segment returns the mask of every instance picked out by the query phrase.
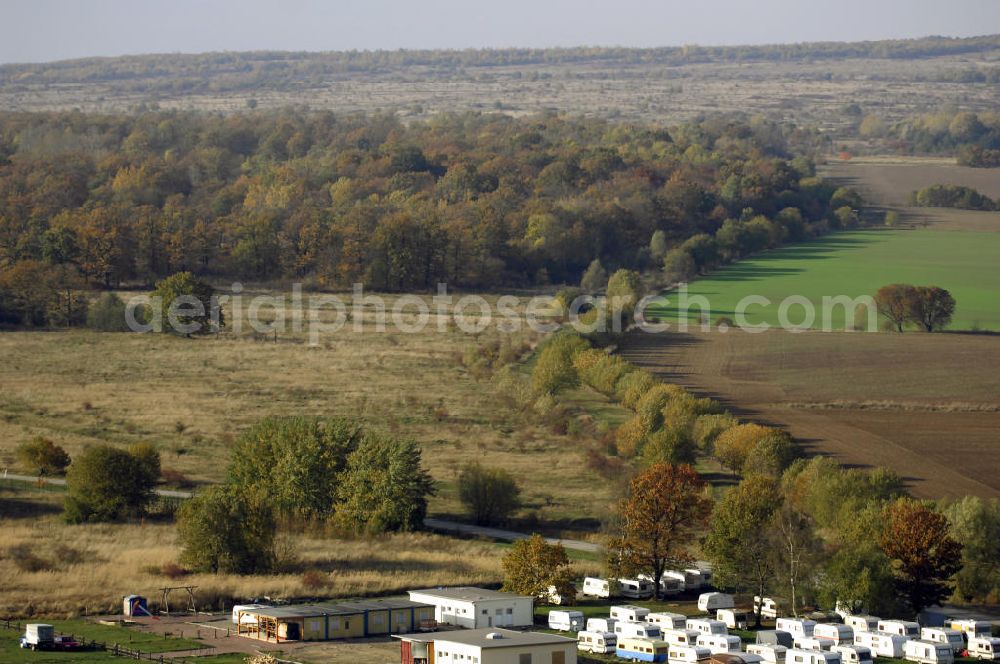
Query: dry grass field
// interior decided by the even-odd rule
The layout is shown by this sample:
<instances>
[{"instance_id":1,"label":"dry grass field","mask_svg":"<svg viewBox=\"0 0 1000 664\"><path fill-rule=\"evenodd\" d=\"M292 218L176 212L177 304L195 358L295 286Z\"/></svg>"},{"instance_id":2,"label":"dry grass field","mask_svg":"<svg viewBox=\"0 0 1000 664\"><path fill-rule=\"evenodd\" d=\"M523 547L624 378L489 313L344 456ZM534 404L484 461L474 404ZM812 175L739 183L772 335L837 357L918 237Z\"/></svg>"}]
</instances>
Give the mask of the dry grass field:
<instances>
[{"instance_id":1,"label":"dry grass field","mask_svg":"<svg viewBox=\"0 0 1000 664\"><path fill-rule=\"evenodd\" d=\"M362 331L353 330L353 321L340 331L323 337L319 346L309 347L305 334L279 334L277 343L245 329L243 334L224 333L216 337L187 339L163 334L104 334L82 331L11 332L0 334L0 467L16 468L15 446L37 435L49 437L75 455L87 444L153 442L161 452L163 467L196 482L215 482L225 477L230 442L255 420L268 415L323 415L353 417L376 429L420 442L426 463L441 489L430 510L439 514L459 511L452 483L466 462L477 461L511 470L522 484L526 506L541 520L588 518L604 513L610 498L586 470L579 441L557 434L499 403L487 377L475 378L460 362L464 350L501 333L494 328L472 336L453 325L440 332L434 319L425 331L411 335L389 328L378 333L373 310L366 312ZM538 335L519 333L513 339L531 344Z\"/></svg>"},{"instance_id":2,"label":"dry grass field","mask_svg":"<svg viewBox=\"0 0 1000 664\"><path fill-rule=\"evenodd\" d=\"M1000 498L1000 336L995 335L787 332L772 330L760 335L741 331L632 336L623 347L624 356L668 380L717 397L746 417L783 426L804 445L806 453L832 455L846 465L891 467L907 479L916 495L927 498L968 494Z\"/></svg>"}]
</instances>

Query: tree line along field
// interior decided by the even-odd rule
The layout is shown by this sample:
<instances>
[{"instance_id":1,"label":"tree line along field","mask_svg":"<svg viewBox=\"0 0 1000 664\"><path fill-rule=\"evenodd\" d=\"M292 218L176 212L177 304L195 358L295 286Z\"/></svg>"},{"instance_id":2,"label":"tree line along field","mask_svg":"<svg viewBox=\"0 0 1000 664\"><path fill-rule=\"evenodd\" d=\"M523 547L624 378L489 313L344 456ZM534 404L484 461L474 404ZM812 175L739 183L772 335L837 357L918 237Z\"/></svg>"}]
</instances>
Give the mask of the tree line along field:
<instances>
[{"instance_id":1,"label":"tree line along field","mask_svg":"<svg viewBox=\"0 0 1000 664\"><path fill-rule=\"evenodd\" d=\"M749 306L745 310L749 324L779 325L779 302L790 296L804 296L814 305L816 314L811 327L822 330L824 323L822 308L823 297L873 295L882 286L893 283L936 285L946 289L956 298L957 306L950 329L1000 330L1000 308L996 295L1000 288L1000 276L989 267L1000 253L1000 233L982 232L952 232L933 230L885 230L881 229L838 233L804 243L769 251L722 268L690 284L687 291L690 297L705 297L711 305L711 321L720 316L734 318L739 302L749 296L764 296L771 304ZM677 292L671 292L649 308L649 313L675 325L685 316ZM854 314L853 306L832 308L827 319L833 330L844 330L848 314ZM806 320L801 307L793 307L788 316L797 325ZM701 309L692 307L686 312L688 321L697 324L701 319Z\"/></svg>"}]
</instances>

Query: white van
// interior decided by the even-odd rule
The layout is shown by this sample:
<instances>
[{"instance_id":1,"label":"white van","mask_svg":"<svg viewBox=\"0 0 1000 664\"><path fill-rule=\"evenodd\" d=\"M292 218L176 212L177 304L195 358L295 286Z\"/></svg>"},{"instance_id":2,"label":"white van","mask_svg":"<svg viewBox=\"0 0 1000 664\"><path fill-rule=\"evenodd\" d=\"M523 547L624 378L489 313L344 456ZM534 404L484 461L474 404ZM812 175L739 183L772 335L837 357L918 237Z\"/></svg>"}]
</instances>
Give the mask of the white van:
<instances>
[{"instance_id":1,"label":"white van","mask_svg":"<svg viewBox=\"0 0 1000 664\"><path fill-rule=\"evenodd\" d=\"M645 621L660 626L662 630L675 629L686 629L686 616L681 614L666 612L658 612L656 613L650 613L645 617Z\"/></svg>"},{"instance_id":2,"label":"white van","mask_svg":"<svg viewBox=\"0 0 1000 664\"><path fill-rule=\"evenodd\" d=\"M726 624L727 628L732 629L746 629L750 620L750 613L744 609L739 609L731 608L729 609L718 609L716 613L716 619Z\"/></svg>"},{"instance_id":3,"label":"white van","mask_svg":"<svg viewBox=\"0 0 1000 664\"><path fill-rule=\"evenodd\" d=\"M728 594L716 592L702 593L698 599L698 609L703 612L714 612L720 609L729 609L734 608L735 604L733 596Z\"/></svg>"},{"instance_id":4,"label":"white van","mask_svg":"<svg viewBox=\"0 0 1000 664\"><path fill-rule=\"evenodd\" d=\"M579 611L559 610L551 610L548 615L548 626L550 630L579 632L583 630L585 626L585 621L583 613Z\"/></svg>"},{"instance_id":5,"label":"white van","mask_svg":"<svg viewBox=\"0 0 1000 664\"><path fill-rule=\"evenodd\" d=\"M771 618L773 619L778 617L779 608L778 603L775 599L768 597L761 598L760 596L754 596L754 612L760 611L760 615L765 618Z\"/></svg>"},{"instance_id":6,"label":"white van","mask_svg":"<svg viewBox=\"0 0 1000 664\"><path fill-rule=\"evenodd\" d=\"M617 637L614 633L590 631L586 630L578 633L577 642L577 650L591 653L604 654L614 653L617 643Z\"/></svg>"},{"instance_id":7,"label":"white van","mask_svg":"<svg viewBox=\"0 0 1000 664\"><path fill-rule=\"evenodd\" d=\"M953 664L954 660L954 653L950 644L945 644L919 640L909 640L904 645L904 659L922 664Z\"/></svg>"},{"instance_id":8,"label":"white van","mask_svg":"<svg viewBox=\"0 0 1000 664\"><path fill-rule=\"evenodd\" d=\"M873 655L879 657L898 658L902 658L904 643L910 639L904 636L892 634L885 634L874 632L856 632L854 638L854 645L864 646L870 648Z\"/></svg>"},{"instance_id":9,"label":"white van","mask_svg":"<svg viewBox=\"0 0 1000 664\"><path fill-rule=\"evenodd\" d=\"M643 622L650 613L650 609L633 605L618 605L610 607L610 617L618 621L637 622Z\"/></svg>"},{"instance_id":10,"label":"white van","mask_svg":"<svg viewBox=\"0 0 1000 664\"><path fill-rule=\"evenodd\" d=\"M851 615L844 618L844 623L853 629L855 633L862 632L873 632L877 631L880 620L877 616L863 615Z\"/></svg>"},{"instance_id":11,"label":"white van","mask_svg":"<svg viewBox=\"0 0 1000 664\"><path fill-rule=\"evenodd\" d=\"M872 652L869 648L863 646L849 645L835 645L829 651L840 654L843 664L873 664L874 660Z\"/></svg>"},{"instance_id":12,"label":"white van","mask_svg":"<svg viewBox=\"0 0 1000 664\"><path fill-rule=\"evenodd\" d=\"M986 660L1000 660L1000 638L985 636L971 636L968 640L968 653L970 657Z\"/></svg>"},{"instance_id":13,"label":"white van","mask_svg":"<svg viewBox=\"0 0 1000 664\"><path fill-rule=\"evenodd\" d=\"M659 639L661 631L658 626L643 622L620 621L615 623L614 630L619 639L626 638L640 638Z\"/></svg>"},{"instance_id":14,"label":"white van","mask_svg":"<svg viewBox=\"0 0 1000 664\"><path fill-rule=\"evenodd\" d=\"M654 587L651 581L644 579L618 579L620 596L633 599L644 599L654 596Z\"/></svg>"},{"instance_id":15,"label":"white van","mask_svg":"<svg viewBox=\"0 0 1000 664\"><path fill-rule=\"evenodd\" d=\"M608 599L611 595L609 581L601 578L585 577L581 592L582 595Z\"/></svg>"},{"instance_id":16,"label":"white van","mask_svg":"<svg viewBox=\"0 0 1000 664\"><path fill-rule=\"evenodd\" d=\"M983 637L989 637L991 634L991 622L969 619L964 619L962 620L952 620L948 626L953 629L963 633L967 640L970 636Z\"/></svg>"},{"instance_id":17,"label":"white van","mask_svg":"<svg viewBox=\"0 0 1000 664\"><path fill-rule=\"evenodd\" d=\"M820 623L815 626L813 630L813 637L831 641L831 645L845 645L853 643L854 630L848 625L832 623Z\"/></svg>"},{"instance_id":18,"label":"white van","mask_svg":"<svg viewBox=\"0 0 1000 664\"><path fill-rule=\"evenodd\" d=\"M789 632L795 637L809 637L813 635L813 631L817 623L814 620L789 618L778 618L776 621L776 629Z\"/></svg>"},{"instance_id":19,"label":"white van","mask_svg":"<svg viewBox=\"0 0 1000 664\"><path fill-rule=\"evenodd\" d=\"M685 624L685 629L694 630L702 634L713 634L728 635L728 628L721 621L705 618L697 618L693 619L688 619Z\"/></svg>"},{"instance_id":20,"label":"white van","mask_svg":"<svg viewBox=\"0 0 1000 664\"><path fill-rule=\"evenodd\" d=\"M613 633L616 620L611 618L588 618L586 622L586 627L585 631L592 632L609 633Z\"/></svg>"},{"instance_id":21,"label":"white van","mask_svg":"<svg viewBox=\"0 0 1000 664\"><path fill-rule=\"evenodd\" d=\"M714 634L698 634L696 641L696 646L707 648L712 654L721 653L739 653L742 648L742 640L737 636Z\"/></svg>"},{"instance_id":22,"label":"white van","mask_svg":"<svg viewBox=\"0 0 1000 664\"><path fill-rule=\"evenodd\" d=\"M907 637L911 639L918 639L920 631L920 626L917 622L896 620L880 620L877 624L877 631L888 634L893 634Z\"/></svg>"},{"instance_id":23,"label":"white van","mask_svg":"<svg viewBox=\"0 0 1000 664\"><path fill-rule=\"evenodd\" d=\"M961 631L940 627L923 627L920 632L920 639L926 641L949 644L956 655L965 649L965 640Z\"/></svg>"},{"instance_id":24,"label":"white van","mask_svg":"<svg viewBox=\"0 0 1000 664\"><path fill-rule=\"evenodd\" d=\"M694 646L686 646L670 645L668 652L668 661L672 664L696 664L711 657L711 651L706 648Z\"/></svg>"},{"instance_id":25,"label":"white van","mask_svg":"<svg viewBox=\"0 0 1000 664\"><path fill-rule=\"evenodd\" d=\"M785 660L785 664L842 664L841 656L837 653L812 650L792 649L787 651Z\"/></svg>"},{"instance_id":26,"label":"white van","mask_svg":"<svg viewBox=\"0 0 1000 664\"><path fill-rule=\"evenodd\" d=\"M662 629L660 639L672 645L684 645L691 646L698 645L697 641L700 633L694 630L680 629Z\"/></svg>"},{"instance_id":27,"label":"white van","mask_svg":"<svg viewBox=\"0 0 1000 664\"><path fill-rule=\"evenodd\" d=\"M802 650L816 650L827 651L832 649L833 642L829 640L816 638L817 637L794 637L794 648Z\"/></svg>"},{"instance_id":28,"label":"white van","mask_svg":"<svg viewBox=\"0 0 1000 664\"><path fill-rule=\"evenodd\" d=\"M748 644L745 649L747 653L760 656L768 664L784 664L787 648L781 645L765 644Z\"/></svg>"}]
</instances>

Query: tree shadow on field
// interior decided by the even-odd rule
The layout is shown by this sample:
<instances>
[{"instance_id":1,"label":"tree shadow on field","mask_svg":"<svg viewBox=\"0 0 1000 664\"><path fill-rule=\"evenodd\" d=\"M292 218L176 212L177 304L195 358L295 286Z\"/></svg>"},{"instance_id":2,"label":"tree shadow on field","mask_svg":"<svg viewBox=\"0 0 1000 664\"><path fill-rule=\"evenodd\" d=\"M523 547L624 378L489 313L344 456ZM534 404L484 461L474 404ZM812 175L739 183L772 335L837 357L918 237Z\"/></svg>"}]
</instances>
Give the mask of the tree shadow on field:
<instances>
[{"instance_id":1,"label":"tree shadow on field","mask_svg":"<svg viewBox=\"0 0 1000 664\"><path fill-rule=\"evenodd\" d=\"M0 518L5 519L26 519L62 513L62 506L52 502L44 502L27 499L4 497L0 499Z\"/></svg>"},{"instance_id":2,"label":"tree shadow on field","mask_svg":"<svg viewBox=\"0 0 1000 664\"><path fill-rule=\"evenodd\" d=\"M777 267L769 267L762 265L747 265L740 267L732 267L709 277L712 281L731 282L741 282L765 279L782 276L790 276L799 274L805 271L803 268Z\"/></svg>"}]
</instances>

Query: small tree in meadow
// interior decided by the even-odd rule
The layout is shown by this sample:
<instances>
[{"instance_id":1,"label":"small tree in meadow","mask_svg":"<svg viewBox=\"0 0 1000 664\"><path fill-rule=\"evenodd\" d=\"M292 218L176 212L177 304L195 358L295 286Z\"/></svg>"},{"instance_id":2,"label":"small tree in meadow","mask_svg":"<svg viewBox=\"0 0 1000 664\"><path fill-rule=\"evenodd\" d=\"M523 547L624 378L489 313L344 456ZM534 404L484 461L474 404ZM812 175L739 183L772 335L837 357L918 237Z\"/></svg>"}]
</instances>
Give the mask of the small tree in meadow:
<instances>
[{"instance_id":1,"label":"small tree in meadow","mask_svg":"<svg viewBox=\"0 0 1000 664\"><path fill-rule=\"evenodd\" d=\"M520 506L520 490L514 478L508 471L497 468L486 468L477 463L466 467L459 476L459 498L469 515L476 524L486 526L504 524Z\"/></svg>"},{"instance_id":2,"label":"small tree in meadow","mask_svg":"<svg viewBox=\"0 0 1000 664\"><path fill-rule=\"evenodd\" d=\"M22 444L17 448L16 455L21 464L39 475L58 475L63 474L70 463L70 457L62 447L43 437L37 436L30 441Z\"/></svg>"}]
</instances>

